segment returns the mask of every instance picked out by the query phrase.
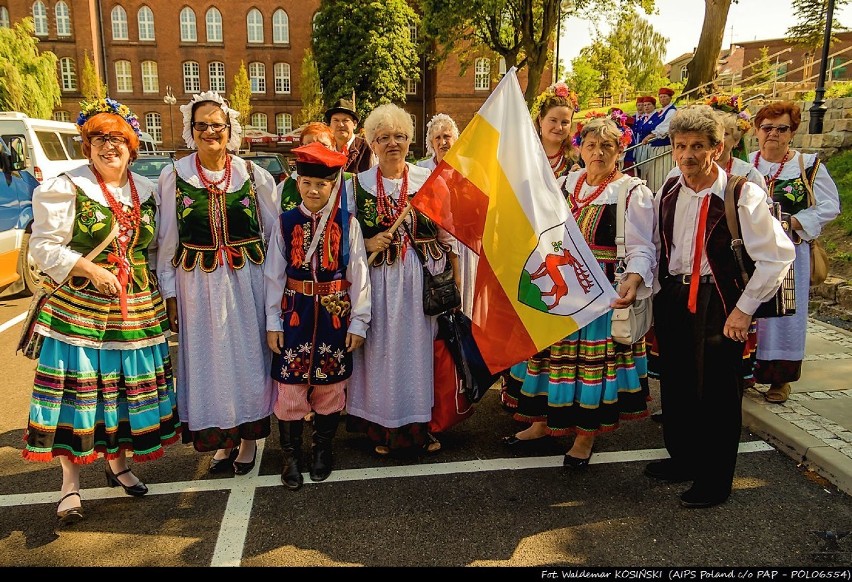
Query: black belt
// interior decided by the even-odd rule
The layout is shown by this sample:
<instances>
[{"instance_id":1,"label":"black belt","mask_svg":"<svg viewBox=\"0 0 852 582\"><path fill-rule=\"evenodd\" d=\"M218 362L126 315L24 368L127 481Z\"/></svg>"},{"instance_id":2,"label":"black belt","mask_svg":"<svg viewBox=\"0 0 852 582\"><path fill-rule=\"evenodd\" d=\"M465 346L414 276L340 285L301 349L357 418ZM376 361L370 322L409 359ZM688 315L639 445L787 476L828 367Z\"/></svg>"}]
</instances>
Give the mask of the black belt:
<instances>
[{"instance_id":1,"label":"black belt","mask_svg":"<svg viewBox=\"0 0 852 582\"><path fill-rule=\"evenodd\" d=\"M689 285L691 281L692 275L690 274L679 274L675 275L670 275L669 278L675 282L680 283L684 285ZM699 277L699 283L714 283L714 278L712 274L710 275L703 275Z\"/></svg>"}]
</instances>

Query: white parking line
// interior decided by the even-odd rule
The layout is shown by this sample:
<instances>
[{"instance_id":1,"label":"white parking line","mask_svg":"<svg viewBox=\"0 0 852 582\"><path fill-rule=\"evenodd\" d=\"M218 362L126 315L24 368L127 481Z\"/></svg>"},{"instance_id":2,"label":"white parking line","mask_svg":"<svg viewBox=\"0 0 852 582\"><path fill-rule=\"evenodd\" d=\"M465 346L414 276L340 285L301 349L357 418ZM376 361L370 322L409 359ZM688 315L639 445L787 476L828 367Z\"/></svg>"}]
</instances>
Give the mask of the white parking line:
<instances>
[{"instance_id":1,"label":"white parking line","mask_svg":"<svg viewBox=\"0 0 852 582\"><path fill-rule=\"evenodd\" d=\"M0 324L0 333L20 323L26 319L27 312L25 312L10 320Z\"/></svg>"}]
</instances>

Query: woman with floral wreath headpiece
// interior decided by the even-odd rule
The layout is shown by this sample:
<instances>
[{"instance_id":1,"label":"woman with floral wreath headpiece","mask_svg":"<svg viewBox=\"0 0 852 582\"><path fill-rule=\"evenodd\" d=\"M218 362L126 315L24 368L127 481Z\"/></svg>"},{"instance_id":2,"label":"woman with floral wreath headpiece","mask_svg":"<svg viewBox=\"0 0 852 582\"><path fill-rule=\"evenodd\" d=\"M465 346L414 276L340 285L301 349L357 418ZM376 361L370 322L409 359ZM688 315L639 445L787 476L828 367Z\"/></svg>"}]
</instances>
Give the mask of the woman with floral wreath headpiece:
<instances>
[{"instance_id":1,"label":"woman with floral wreath headpiece","mask_svg":"<svg viewBox=\"0 0 852 582\"><path fill-rule=\"evenodd\" d=\"M185 442L192 442L198 452L215 451L208 472L246 474L256 466L257 439L270 435L270 417L277 396L269 372L272 358L267 348L263 264L270 234L276 228L281 202L273 177L264 169L228 152L237 150L242 136L238 115L217 92L209 91L194 95L189 103L182 106L185 144L196 151L163 170L158 183L163 203L157 269L172 331L179 332L179 356L176 377L179 406Z\"/></svg>"},{"instance_id":2,"label":"woman with floral wreath headpiece","mask_svg":"<svg viewBox=\"0 0 852 582\"><path fill-rule=\"evenodd\" d=\"M580 109L577 94L562 81L550 86L535 99L531 108L531 115L549 164L556 178L560 178L569 172L578 169L577 161L579 157L572 141L571 129L574 114ZM503 388L501 394L501 402L506 409L512 410L516 408L518 392L526 374L527 361L523 361L513 366L502 375Z\"/></svg>"},{"instance_id":3,"label":"woman with floral wreath headpiece","mask_svg":"<svg viewBox=\"0 0 852 582\"><path fill-rule=\"evenodd\" d=\"M137 117L125 106L108 97L82 104L77 124L89 164L45 181L33 194L34 219L30 247L33 259L46 274L46 287L53 292L38 315L34 332L44 337L35 376L23 456L27 460L48 462L58 457L62 470L61 498L56 511L60 526L71 525L84 517L80 489L80 468L104 456L107 486L121 486L128 495L143 496L149 491L127 464L128 454L137 462L161 458L164 446L178 441L180 432L166 332L168 327L164 306L148 261L148 245L154 241L159 217L159 197L153 182L127 169L138 152L140 131Z\"/></svg>"}]
</instances>

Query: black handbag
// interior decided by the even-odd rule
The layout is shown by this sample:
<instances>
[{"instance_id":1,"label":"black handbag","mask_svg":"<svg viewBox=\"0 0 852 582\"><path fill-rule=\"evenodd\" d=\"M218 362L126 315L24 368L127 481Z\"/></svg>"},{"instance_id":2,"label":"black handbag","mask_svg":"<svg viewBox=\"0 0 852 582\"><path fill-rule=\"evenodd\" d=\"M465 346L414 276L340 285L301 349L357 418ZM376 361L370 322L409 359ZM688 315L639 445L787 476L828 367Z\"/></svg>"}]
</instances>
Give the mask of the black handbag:
<instances>
[{"instance_id":1,"label":"black handbag","mask_svg":"<svg viewBox=\"0 0 852 582\"><path fill-rule=\"evenodd\" d=\"M740 176L730 176L725 193L725 210L727 223L732 236L731 247L738 267L744 287L750 279L749 271L746 266L744 245L740 233L736 205L740 195L742 187L746 180ZM794 315L796 310L795 264L791 264L779 288L771 298L760 305L752 318L764 318ZM788 237L791 230L788 225L784 225L779 203L773 203L770 211L773 217L781 222Z\"/></svg>"},{"instance_id":2,"label":"black handbag","mask_svg":"<svg viewBox=\"0 0 852 582\"><path fill-rule=\"evenodd\" d=\"M444 272L433 275L426 266L426 260L416 243L407 225L403 222L403 226L408 233L411 243L421 263L424 281L423 294L423 303L424 313L429 316L436 316L461 306L460 292L456 284L451 263L448 256L445 262Z\"/></svg>"}]
</instances>

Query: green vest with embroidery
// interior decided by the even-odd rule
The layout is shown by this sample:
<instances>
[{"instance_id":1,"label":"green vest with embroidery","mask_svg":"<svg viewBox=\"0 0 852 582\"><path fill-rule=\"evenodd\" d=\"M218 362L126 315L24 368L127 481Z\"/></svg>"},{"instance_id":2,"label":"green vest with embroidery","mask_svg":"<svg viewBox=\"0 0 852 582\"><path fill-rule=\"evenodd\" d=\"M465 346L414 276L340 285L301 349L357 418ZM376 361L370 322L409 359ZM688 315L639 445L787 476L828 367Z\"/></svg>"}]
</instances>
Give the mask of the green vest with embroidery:
<instances>
[{"instance_id":1,"label":"green vest with embroidery","mask_svg":"<svg viewBox=\"0 0 852 582\"><path fill-rule=\"evenodd\" d=\"M413 244L417 244L425 257L440 260L451 248L437 240L438 229L436 224L430 219L412 208L411 214L416 217L412 228ZM358 219L364 238L368 239L388 229L381 221L383 217L378 215L376 196L361 187L360 183L355 175L355 199ZM391 244L387 250L380 251L372 264L377 266L383 263L390 265L394 263L401 252L402 246L401 234L407 234L402 226L394 233Z\"/></svg>"},{"instance_id":2,"label":"green vest with embroidery","mask_svg":"<svg viewBox=\"0 0 852 582\"><path fill-rule=\"evenodd\" d=\"M236 270L242 268L247 260L260 266L264 261L264 251L257 200L249 178L237 191L212 193L206 188L193 186L176 174L176 207L179 243L172 264L187 271L200 267L204 272L211 272L226 263Z\"/></svg>"}]
</instances>

